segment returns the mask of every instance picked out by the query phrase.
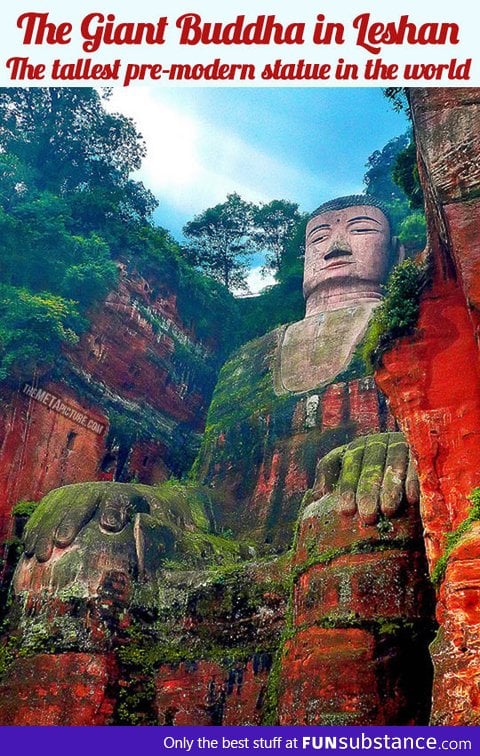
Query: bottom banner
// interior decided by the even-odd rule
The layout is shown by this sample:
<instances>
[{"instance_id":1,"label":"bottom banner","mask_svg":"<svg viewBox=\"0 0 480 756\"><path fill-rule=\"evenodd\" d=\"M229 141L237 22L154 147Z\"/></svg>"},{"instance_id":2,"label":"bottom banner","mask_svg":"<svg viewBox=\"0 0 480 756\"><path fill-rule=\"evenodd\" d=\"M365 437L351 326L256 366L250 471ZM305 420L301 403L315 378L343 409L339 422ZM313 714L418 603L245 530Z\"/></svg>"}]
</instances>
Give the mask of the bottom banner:
<instances>
[{"instance_id":1,"label":"bottom banner","mask_svg":"<svg viewBox=\"0 0 480 756\"><path fill-rule=\"evenodd\" d=\"M51 756L66 753L70 756L101 753L130 756L140 749L148 749L148 755L223 753L240 752L244 754L268 752L309 754L324 751L348 753L369 752L385 753L391 751L402 754L439 753L462 751L480 753L480 727L342 727L338 726L320 727L244 727L21 727L1 727L2 752L6 753L10 746L14 753L25 753L32 749L37 755L47 753Z\"/></svg>"}]
</instances>

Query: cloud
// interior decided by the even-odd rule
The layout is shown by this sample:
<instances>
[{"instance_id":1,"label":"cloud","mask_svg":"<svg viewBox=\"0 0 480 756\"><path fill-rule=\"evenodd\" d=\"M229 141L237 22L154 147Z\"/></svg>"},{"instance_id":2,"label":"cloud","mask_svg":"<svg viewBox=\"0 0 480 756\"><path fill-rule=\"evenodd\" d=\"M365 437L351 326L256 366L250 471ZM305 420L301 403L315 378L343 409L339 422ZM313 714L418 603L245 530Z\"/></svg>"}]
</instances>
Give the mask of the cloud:
<instances>
[{"instance_id":1,"label":"cloud","mask_svg":"<svg viewBox=\"0 0 480 756\"><path fill-rule=\"evenodd\" d=\"M246 278L247 289L233 289L232 291L233 295L240 298L242 297L246 297L257 294L267 287L275 284L275 277L269 272L263 275L261 266L251 268Z\"/></svg>"},{"instance_id":2,"label":"cloud","mask_svg":"<svg viewBox=\"0 0 480 756\"><path fill-rule=\"evenodd\" d=\"M262 274L260 266L251 269L247 277L247 283L250 293L257 293L268 286L272 285L276 282L274 276L268 272L264 275Z\"/></svg>"},{"instance_id":3,"label":"cloud","mask_svg":"<svg viewBox=\"0 0 480 756\"><path fill-rule=\"evenodd\" d=\"M188 217L224 200L227 194L236 191L249 202L269 201L274 198L298 196L298 188L301 187L306 201L311 192L317 194L322 182L318 177L297 168L266 150L253 146L236 133L229 132L201 118L188 109L188 98L180 108L177 102L172 103L167 92L146 86L133 89L115 89L108 106L110 110L119 111L133 118L146 141L148 152L139 176L158 198ZM215 120L221 123L221 113L215 113ZM190 96L195 98L195 91L190 89Z\"/></svg>"}]
</instances>

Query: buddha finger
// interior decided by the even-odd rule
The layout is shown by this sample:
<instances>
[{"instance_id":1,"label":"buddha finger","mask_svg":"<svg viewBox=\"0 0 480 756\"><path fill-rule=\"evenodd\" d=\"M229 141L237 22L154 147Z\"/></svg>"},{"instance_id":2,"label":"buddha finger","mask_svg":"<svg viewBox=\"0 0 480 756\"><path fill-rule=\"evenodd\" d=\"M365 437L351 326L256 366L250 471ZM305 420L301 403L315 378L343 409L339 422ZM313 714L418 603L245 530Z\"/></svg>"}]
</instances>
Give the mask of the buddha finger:
<instances>
[{"instance_id":1,"label":"buddha finger","mask_svg":"<svg viewBox=\"0 0 480 756\"><path fill-rule=\"evenodd\" d=\"M408 446L402 433L390 433L389 436L385 467L380 496L380 507L382 514L386 517L392 517L398 512L402 504L409 457L408 452Z\"/></svg>"},{"instance_id":2,"label":"buddha finger","mask_svg":"<svg viewBox=\"0 0 480 756\"><path fill-rule=\"evenodd\" d=\"M53 549L54 541L54 534L57 526L63 517L68 505L63 494L70 487L66 487L62 489L56 489L52 491L46 496L42 500L30 518L26 526L24 536L24 548L26 556L32 556L34 553L42 557L41 561L46 561L49 557Z\"/></svg>"},{"instance_id":3,"label":"buddha finger","mask_svg":"<svg viewBox=\"0 0 480 756\"><path fill-rule=\"evenodd\" d=\"M338 507L341 514L352 516L356 513L356 492L361 470L365 446L365 436L357 439L347 446L343 455L342 466L338 487Z\"/></svg>"},{"instance_id":4,"label":"buddha finger","mask_svg":"<svg viewBox=\"0 0 480 756\"><path fill-rule=\"evenodd\" d=\"M334 449L320 459L317 465L314 486L314 494L315 498L320 498L326 494L332 492L338 481L342 465L342 460L346 447L345 445Z\"/></svg>"},{"instance_id":5,"label":"buddha finger","mask_svg":"<svg viewBox=\"0 0 480 756\"><path fill-rule=\"evenodd\" d=\"M100 505L100 525L102 529L108 532L120 532L125 526L129 520L130 510L130 496L129 492L123 492L117 488L108 493L103 499Z\"/></svg>"},{"instance_id":6,"label":"buddha finger","mask_svg":"<svg viewBox=\"0 0 480 756\"><path fill-rule=\"evenodd\" d=\"M388 442L388 433L371 435L367 439L357 489L356 497L358 513L362 522L367 525L373 524L377 521L379 513L380 492L383 479Z\"/></svg>"},{"instance_id":7,"label":"buddha finger","mask_svg":"<svg viewBox=\"0 0 480 756\"><path fill-rule=\"evenodd\" d=\"M419 502L420 498L420 486L418 477L411 453L409 455L409 461L407 471L405 486L406 497L409 504L415 504Z\"/></svg>"},{"instance_id":8,"label":"buddha finger","mask_svg":"<svg viewBox=\"0 0 480 756\"><path fill-rule=\"evenodd\" d=\"M56 529L54 539L55 545L64 548L68 547L74 540L78 534L93 517L98 507L100 497L100 493L97 487L90 490L78 492L78 495L72 496L71 505Z\"/></svg>"}]
</instances>

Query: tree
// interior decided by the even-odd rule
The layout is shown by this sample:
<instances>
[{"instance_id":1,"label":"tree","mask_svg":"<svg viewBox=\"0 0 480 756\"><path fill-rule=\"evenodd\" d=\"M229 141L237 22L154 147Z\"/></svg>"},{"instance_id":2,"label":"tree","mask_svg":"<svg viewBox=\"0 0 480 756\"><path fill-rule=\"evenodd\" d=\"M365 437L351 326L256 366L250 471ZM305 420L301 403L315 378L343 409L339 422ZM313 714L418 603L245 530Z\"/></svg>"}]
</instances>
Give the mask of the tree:
<instances>
[{"instance_id":1,"label":"tree","mask_svg":"<svg viewBox=\"0 0 480 756\"><path fill-rule=\"evenodd\" d=\"M102 187L104 191L121 190L121 200L116 203L123 217L146 218L156 206L153 195L138 182L134 182L128 177L132 171L139 168L146 151L142 136L138 133L132 120L122 115L107 113L103 107L101 97L93 88L2 88L0 92L0 145L5 153L15 157L30 169L36 188L62 194L88 193Z\"/></svg>"},{"instance_id":2,"label":"tree","mask_svg":"<svg viewBox=\"0 0 480 756\"><path fill-rule=\"evenodd\" d=\"M402 200L406 199L404 192L393 180L392 174L398 155L410 144L410 138L407 133L390 140L381 150L377 150L369 156L366 166L367 170L364 176L365 191L367 195L375 196L376 198L387 202L391 202L397 199Z\"/></svg>"},{"instance_id":3,"label":"tree","mask_svg":"<svg viewBox=\"0 0 480 756\"><path fill-rule=\"evenodd\" d=\"M416 146L413 141L399 153L393 167L392 176L393 180L408 197L410 206L413 209L423 208L423 193L419 177L416 153Z\"/></svg>"},{"instance_id":4,"label":"tree","mask_svg":"<svg viewBox=\"0 0 480 756\"><path fill-rule=\"evenodd\" d=\"M398 87L388 87L383 89L383 92L385 96L391 103L395 111L398 112L404 111L409 119L411 121L411 115L408 92L408 88Z\"/></svg>"},{"instance_id":5,"label":"tree","mask_svg":"<svg viewBox=\"0 0 480 756\"><path fill-rule=\"evenodd\" d=\"M252 237L257 247L266 253L265 270L272 270L276 272L280 270L287 243L291 237L302 218L297 204L284 200L274 200L269 203L262 203L254 210L254 229Z\"/></svg>"},{"instance_id":6,"label":"tree","mask_svg":"<svg viewBox=\"0 0 480 756\"><path fill-rule=\"evenodd\" d=\"M418 211L407 216L401 223L399 227L398 238L405 248L407 256L413 253L417 252L425 247L427 234L426 229L426 221L424 213Z\"/></svg>"},{"instance_id":7,"label":"tree","mask_svg":"<svg viewBox=\"0 0 480 756\"><path fill-rule=\"evenodd\" d=\"M190 242L187 252L192 263L211 276L225 285L229 290L246 287L247 262L253 253L253 245L251 236L253 228L253 205L242 200L237 193L227 195L226 201L206 210L185 225L183 233Z\"/></svg>"},{"instance_id":8,"label":"tree","mask_svg":"<svg viewBox=\"0 0 480 756\"><path fill-rule=\"evenodd\" d=\"M366 165L367 169L364 178L367 194L383 200L389 212L393 233L400 238L405 247L407 254L413 254L421 250L425 243L425 221L423 215L419 210L423 207L423 194L420 185L416 160L416 150L412 135L408 133L389 141L381 151L376 151L370 156Z\"/></svg>"},{"instance_id":9,"label":"tree","mask_svg":"<svg viewBox=\"0 0 480 756\"><path fill-rule=\"evenodd\" d=\"M57 354L62 343L74 344L78 341L79 335L86 326L86 321L79 315L76 303L47 293L33 294L26 290L0 284L0 380L12 373L19 375L31 375L37 367L51 363Z\"/></svg>"},{"instance_id":10,"label":"tree","mask_svg":"<svg viewBox=\"0 0 480 756\"><path fill-rule=\"evenodd\" d=\"M247 341L262 335L282 324L300 320L304 317L305 305L302 290L304 259L304 247L306 226L308 221L308 214L303 214L300 220L287 240L282 256L280 269L276 274L277 283L264 289L258 296L238 300L243 323L243 340Z\"/></svg>"}]
</instances>

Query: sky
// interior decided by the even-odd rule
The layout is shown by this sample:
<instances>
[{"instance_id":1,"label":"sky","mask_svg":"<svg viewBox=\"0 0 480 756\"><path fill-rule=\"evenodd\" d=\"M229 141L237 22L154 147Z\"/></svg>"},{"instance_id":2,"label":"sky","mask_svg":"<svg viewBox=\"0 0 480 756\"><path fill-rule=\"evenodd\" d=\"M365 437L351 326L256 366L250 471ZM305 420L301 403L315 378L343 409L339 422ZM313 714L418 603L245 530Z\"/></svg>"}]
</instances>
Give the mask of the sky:
<instances>
[{"instance_id":1,"label":"sky","mask_svg":"<svg viewBox=\"0 0 480 756\"><path fill-rule=\"evenodd\" d=\"M107 108L133 117L146 142L147 154L140 171L133 177L143 181L160 202L153 219L182 242L182 226L196 214L226 199L227 193L238 192L244 200L261 202L282 198L299 204L301 210L310 212L323 202L337 196L362 192L365 167L369 155L409 128L405 115L396 113L379 88L201 88L166 88L138 86L133 89L115 89ZM261 277L259 269L260 260L255 258L248 283L252 292L270 283L270 279Z\"/></svg>"}]
</instances>

